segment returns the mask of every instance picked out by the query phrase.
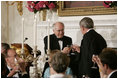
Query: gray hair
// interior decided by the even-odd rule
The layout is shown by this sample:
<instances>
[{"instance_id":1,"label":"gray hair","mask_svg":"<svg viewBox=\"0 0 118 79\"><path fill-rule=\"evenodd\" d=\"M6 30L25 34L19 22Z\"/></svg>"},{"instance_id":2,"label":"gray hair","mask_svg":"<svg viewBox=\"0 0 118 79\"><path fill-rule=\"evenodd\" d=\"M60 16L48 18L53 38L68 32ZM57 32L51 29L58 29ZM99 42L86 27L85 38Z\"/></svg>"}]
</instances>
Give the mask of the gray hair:
<instances>
[{"instance_id":1,"label":"gray hair","mask_svg":"<svg viewBox=\"0 0 118 79\"><path fill-rule=\"evenodd\" d=\"M64 23L60 22L56 22L52 25L53 29L55 29L55 25L58 23L59 23L64 26Z\"/></svg>"},{"instance_id":2,"label":"gray hair","mask_svg":"<svg viewBox=\"0 0 118 79\"><path fill-rule=\"evenodd\" d=\"M93 28L94 27L94 23L92 19L88 17L84 17L80 22L80 26L82 26L86 28Z\"/></svg>"}]
</instances>

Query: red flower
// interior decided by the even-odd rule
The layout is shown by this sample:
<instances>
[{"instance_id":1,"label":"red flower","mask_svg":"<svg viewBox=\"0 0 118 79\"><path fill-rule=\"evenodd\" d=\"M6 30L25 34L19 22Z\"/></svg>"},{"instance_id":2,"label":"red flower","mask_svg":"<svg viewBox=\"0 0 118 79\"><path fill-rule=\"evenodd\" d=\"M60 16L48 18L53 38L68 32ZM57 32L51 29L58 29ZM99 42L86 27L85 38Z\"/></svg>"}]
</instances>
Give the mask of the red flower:
<instances>
[{"instance_id":1,"label":"red flower","mask_svg":"<svg viewBox=\"0 0 118 79\"><path fill-rule=\"evenodd\" d=\"M34 8L37 10L40 10L40 8L38 4L36 5L35 6Z\"/></svg>"},{"instance_id":2,"label":"red flower","mask_svg":"<svg viewBox=\"0 0 118 79\"><path fill-rule=\"evenodd\" d=\"M43 1L46 3L44 4L48 6L49 5L48 1Z\"/></svg>"},{"instance_id":3,"label":"red flower","mask_svg":"<svg viewBox=\"0 0 118 79\"><path fill-rule=\"evenodd\" d=\"M32 8L35 6L35 5L36 4L31 1L27 1L28 6Z\"/></svg>"},{"instance_id":4,"label":"red flower","mask_svg":"<svg viewBox=\"0 0 118 79\"><path fill-rule=\"evenodd\" d=\"M34 11L33 8L32 8L29 6L27 7L30 12L33 12Z\"/></svg>"},{"instance_id":5,"label":"red flower","mask_svg":"<svg viewBox=\"0 0 118 79\"><path fill-rule=\"evenodd\" d=\"M32 1L27 1L27 4L30 5L32 4Z\"/></svg>"},{"instance_id":6,"label":"red flower","mask_svg":"<svg viewBox=\"0 0 118 79\"><path fill-rule=\"evenodd\" d=\"M27 1L27 7L30 12L32 12L37 13L37 12L42 10L45 9L52 9L56 7L57 5L56 6L56 1Z\"/></svg>"},{"instance_id":7,"label":"red flower","mask_svg":"<svg viewBox=\"0 0 118 79\"><path fill-rule=\"evenodd\" d=\"M48 7L51 9L55 8L55 4L54 3L50 3Z\"/></svg>"},{"instance_id":8,"label":"red flower","mask_svg":"<svg viewBox=\"0 0 118 79\"><path fill-rule=\"evenodd\" d=\"M39 7L40 8L45 8L46 7L45 2L46 1L41 1L37 4Z\"/></svg>"},{"instance_id":9,"label":"red flower","mask_svg":"<svg viewBox=\"0 0 118 79\"><path fill-rule=\"evenodd\" d=\"M37 4L34 3L32 3L31 6L33 7Z\"/></svg>"},{"instance_id":10,"label":"red flower","mask_svg":"<svg viewBox=\"0 0 118 79\"><path fill-rule=\"evenodd\" d=\"M103 3L104 7L109 8L111 7L112 1L104 1Z\"/></svg>"}]
</instances>

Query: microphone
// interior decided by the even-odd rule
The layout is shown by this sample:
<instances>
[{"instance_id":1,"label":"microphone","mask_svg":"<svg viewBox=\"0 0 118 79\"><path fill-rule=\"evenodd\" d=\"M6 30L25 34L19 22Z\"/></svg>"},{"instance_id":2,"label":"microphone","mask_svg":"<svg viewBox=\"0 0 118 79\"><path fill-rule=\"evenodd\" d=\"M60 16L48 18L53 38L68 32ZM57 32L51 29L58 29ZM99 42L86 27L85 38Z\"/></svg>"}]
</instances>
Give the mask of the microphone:
<instances>
[{"instance_id":1,"label":"microphone","mask_svg":"<svg viewBox=\"0 0 118 79\"><path fill-rule=\"evenodd\" d=\"M29 39L26 37L23 42L24 42Z\"/></svg>"}]
</instances>

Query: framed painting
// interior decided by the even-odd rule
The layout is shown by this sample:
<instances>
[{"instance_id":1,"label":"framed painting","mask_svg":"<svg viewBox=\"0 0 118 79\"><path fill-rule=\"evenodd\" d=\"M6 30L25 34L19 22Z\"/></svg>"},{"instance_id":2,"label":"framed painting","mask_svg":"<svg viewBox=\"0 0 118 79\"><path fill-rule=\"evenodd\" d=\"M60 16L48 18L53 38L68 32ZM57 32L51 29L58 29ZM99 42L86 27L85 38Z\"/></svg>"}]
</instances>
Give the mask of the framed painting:
<instances>
[{"instance_id":1,"label":"framed painting","mask_svg":"<svg viewBox=\"0 0 118 79\"><path fill-rule=\"evenodd\" d=\"M58 14L60 16L75 16L90 15L96 15L111 14L116 14L117 13L117 9L111 8L105 8L103 5L103 1L59 1L59 5Z\"/></svg>"}]
</instances>

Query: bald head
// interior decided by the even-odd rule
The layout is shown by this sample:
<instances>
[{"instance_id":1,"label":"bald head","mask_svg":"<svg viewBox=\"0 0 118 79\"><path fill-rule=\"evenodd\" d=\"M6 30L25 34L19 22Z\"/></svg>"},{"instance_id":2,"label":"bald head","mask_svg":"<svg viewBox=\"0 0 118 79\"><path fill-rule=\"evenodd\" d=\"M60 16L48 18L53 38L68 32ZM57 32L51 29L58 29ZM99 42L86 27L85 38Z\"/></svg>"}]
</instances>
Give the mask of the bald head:
<instances>
[{"instance_id":1,"label":"bald head","mask_svg":"<svg viewBox=\"0 0 118 79\"><path fill-rule=\"evenodd\" d=\"M53 29L57 28L59 26L63 26L64 28L64 24L61 22L57 22L53 24Z\"/></svg>"},{"instance_id":2,"label":"bald head","mask_svg":"<svg viewBox=\"0 0 118 79\"><path fill-rule=\"evenodd\" d=\"M62 38L64 35L64 24L61 22L57 22L53 24L53 30L54 34L58 37L56 38Z\"/></svg>"}]
</instances>

